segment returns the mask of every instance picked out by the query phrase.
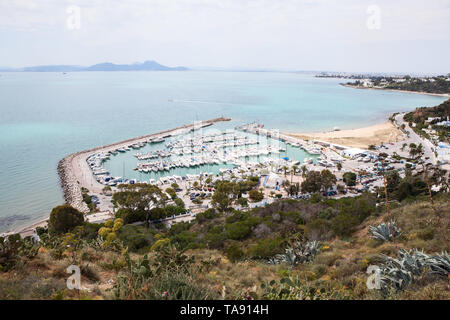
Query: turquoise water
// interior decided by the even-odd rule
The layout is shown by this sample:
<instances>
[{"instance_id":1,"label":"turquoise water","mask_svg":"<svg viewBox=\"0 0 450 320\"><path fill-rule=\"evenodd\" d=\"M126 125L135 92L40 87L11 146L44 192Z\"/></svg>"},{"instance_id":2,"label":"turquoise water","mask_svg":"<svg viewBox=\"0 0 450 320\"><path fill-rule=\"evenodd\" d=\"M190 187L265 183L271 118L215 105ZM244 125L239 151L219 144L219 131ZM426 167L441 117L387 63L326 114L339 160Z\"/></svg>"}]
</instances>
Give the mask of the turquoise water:
<instances>
[{"instance_id":1,"label":"turquoise water","mask_svg":"<svg viewBox=\"0 0 450 320\"><path fill-rule=\"evenodd\" d=\"M140 149L114 155L104 162L103 167L107 169L112 176L117 177L125 177L129 179L136 179L140 182L152 179L157 180L164 176L174 176L172 175L184 176L187 174L197 174L201 172L206 172L215 174L219 174L221 168L234 168L233 164L229 163L217 165L218 164L211 164L188 168L182 167L173 168L168 171L154 172L147 173L134 170L137 166L138 162L143 163L147 162L160 161L157 159L139 160L133 155L137 153L145 154L151 151L163 150L168 151L163 142L156 144L148 144L144 147ZM302 162L306 157L316 159L318 156L310 154L300 148L279 141L274 139L243 132L233 131L233 133L242 136L246 136L257 140L258 144L248 146L248 148L256 147L263 148L269 145L276 146L285 150L279 153L275 153L267 155L243 157L238 160L250 162L260 162L267 158L276 159L288 157L288 158ZM236 147L228 147L224 149L218 149L219 154L224 150L245 150L247 146L240 146ZM202 130L203 134L215 133L218 131L213 126ZM192 134L188 135L181 135L174 137L168 138L165 142L182 138L192 137ZM165 160L176 160L187 156L172 155L163 159ZM201 155L194 153L193 157ZM201 135L197 131L196 135Z\"/></svg>"},{"instance_id":2,"label":"turquoise water","mask_svg":"<svg viewBox=\"0 0 450 320\"><path fill-rule=\"evenodd\" d=\"M432 96L371 90L358 90L339 86L339 79L321 79L308 75L288 73L192 72L82 72L69 74L55 73L2 73L0 77L0 232L47 216L51 208L63 202L56 169L58 161L66 155L80 150L166 129L198 120L222 116L231 117L234 121L213 126L219 129L229 128L243 123L257 120L272 128L278 128L285 131L305 131L326 130L338 126L342 128L355 128L380 122L393 112L410 110L419 106L430 106L439 104L445 98ZM29 220L11 219L13 223L6 223L2 218L20 215Z\"/></svg>"}]
</instances>

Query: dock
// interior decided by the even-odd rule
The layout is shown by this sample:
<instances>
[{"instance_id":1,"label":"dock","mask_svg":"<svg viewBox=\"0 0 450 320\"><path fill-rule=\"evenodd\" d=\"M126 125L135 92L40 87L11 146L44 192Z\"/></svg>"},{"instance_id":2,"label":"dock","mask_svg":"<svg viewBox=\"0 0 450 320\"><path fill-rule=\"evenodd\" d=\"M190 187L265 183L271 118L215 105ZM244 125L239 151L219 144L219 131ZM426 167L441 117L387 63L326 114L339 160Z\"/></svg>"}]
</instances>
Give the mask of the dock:
<instances>
[{"instance_id":1,"label":"dock","mask_svg":"<svg viewBox=\"0 0 450 320\"><path fill-rule=\"evenodd\" d=\"M88 213L89 209L83 200L81 190L84 188L88 189L91 194L101 194L105 186L101 184L93 178L90 168L86 160L92 154L98 152L109 152L117 149L126 147L131 144L146 142L149 139L156 139L163 138L178 134L181 132L187 132L196 130L207 127L219 122L230 121L230 118L222 117L196 122L171 129L134 138L103 146L97 147L71 154L61 160L58 164L58 173L60 177L60 181L64 196L65 202L82 212Z\"/></svg>"}]
</instances>

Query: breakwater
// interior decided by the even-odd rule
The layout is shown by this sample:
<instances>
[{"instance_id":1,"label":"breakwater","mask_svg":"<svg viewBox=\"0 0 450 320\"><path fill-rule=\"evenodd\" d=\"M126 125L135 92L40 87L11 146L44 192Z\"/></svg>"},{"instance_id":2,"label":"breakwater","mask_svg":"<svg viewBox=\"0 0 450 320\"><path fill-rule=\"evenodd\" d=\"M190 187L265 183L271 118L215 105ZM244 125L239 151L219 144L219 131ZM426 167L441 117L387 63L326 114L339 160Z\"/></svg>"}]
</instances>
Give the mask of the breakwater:
<instances>
[{"instance_id":1,"label":"breakwater","mask_svg":"<svg viewBox=\"0 0 450 320\"><path fill-rule=\"evenodd\" d=\"M104 186L93 179L91 171L86 161L87 157L96 152L107 152L130 145L130 144L142 142L155 138L163 138L186 131L191 131L210 126L217 122L230 121L230 118L220 117L217 118L201 121L167 130L121 141L109 145L97 147L71 154L59 161L57 169L60 179L61 186L63 191L65 202L82 212L89 212L87 205L83 200L81 191L83 187L89 190L90 194L99 194L103 191Z\"/></svg>"}]
</instances>

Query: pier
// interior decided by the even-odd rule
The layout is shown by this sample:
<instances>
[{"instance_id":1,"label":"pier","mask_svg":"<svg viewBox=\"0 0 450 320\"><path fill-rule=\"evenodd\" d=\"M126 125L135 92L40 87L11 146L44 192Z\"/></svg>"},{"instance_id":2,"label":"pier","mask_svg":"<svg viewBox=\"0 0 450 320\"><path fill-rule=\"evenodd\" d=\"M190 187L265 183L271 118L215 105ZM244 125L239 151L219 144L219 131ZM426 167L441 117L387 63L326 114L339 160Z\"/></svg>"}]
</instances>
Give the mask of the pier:
<instances>
[{"instance_id":1,"label":"pier","mask_svg":"<svg viewBox=\"0 0 450 320\"><path fill-rule=\"evenodd\" d=\"M87 162L88 157L94 153L101 152L109 152L128 147L133 144L138 144L147 142L151 139L161 139L182 133L196 130L207 127L219 122L230 121L230 118L222 117L211 119L205 121L201 121L167 130L138 137L122 141L108 145L94 148L82 151L69 155L61 160L58 164L58 173L60 177L61 186L63 190L65 202L82 212L86 213L90 211L83 200L81 190L84 188L88 189L90 193L97 194L101 194L105 186L100 183L93 177L92 172Z\"/></svg>"}]
</instances>

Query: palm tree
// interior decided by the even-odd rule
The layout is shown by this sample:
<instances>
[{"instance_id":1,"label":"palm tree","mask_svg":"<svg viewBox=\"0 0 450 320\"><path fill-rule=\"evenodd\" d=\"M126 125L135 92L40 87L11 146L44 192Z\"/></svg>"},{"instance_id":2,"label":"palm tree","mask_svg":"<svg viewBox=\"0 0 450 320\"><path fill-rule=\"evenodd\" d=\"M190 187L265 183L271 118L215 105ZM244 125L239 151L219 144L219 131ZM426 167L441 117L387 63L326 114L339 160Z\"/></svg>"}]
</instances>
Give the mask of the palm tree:
<instances>
[{"instance_id":1,"label":"palm tree","mask_svg":"<svg viewBox=\"0 0 450 320\"><path fill-rule=\"evenodd\" d=\"M407 147L407 143L403 143L402 147L400 149L401 151L405 151L403 150Z\"/></svg>"},{"instance_id":2,"label":"palm tree","mask_svg":"<svg viewBox=\"0 0 450 320\"><path fill-rule=\"evenodd\" d=\"M292 165L291 178L291 183L292 185L292 181L293 175L295 175L297 171L298 167L299 166L294 165L293 167Z\"/></svg>"},{"instance_id":3,"label":"palm tree","mask_svg":"<svg viewBox=\"0 0 450 320\"><path fill-rule=\"evenodd\" d=\"M283 166L282 168L284 171L284 175L286 178L287 168L288 170L287 166Z\"/></svg>"},{"instance_id":4,"label":"palm tree","mask_svg":"<svg viewBox=\"0 0 450 320\"><path fill-rule=\"evenodd\" d=\"M304 164L301 168L302 172L302 177L305 178L306 177L307 169L307 168Z\"/></svg>"}]
</instances>

